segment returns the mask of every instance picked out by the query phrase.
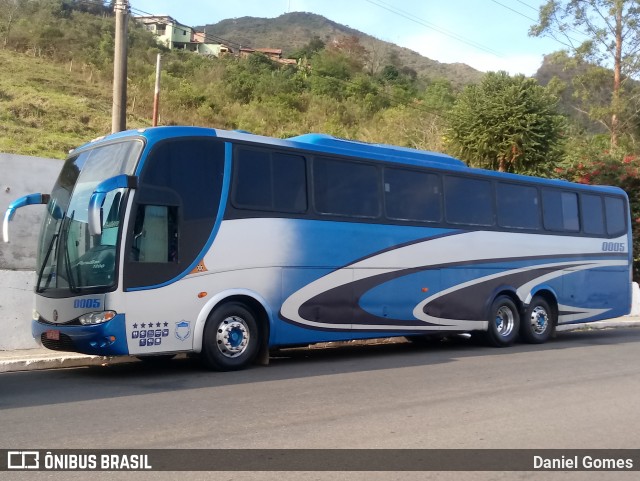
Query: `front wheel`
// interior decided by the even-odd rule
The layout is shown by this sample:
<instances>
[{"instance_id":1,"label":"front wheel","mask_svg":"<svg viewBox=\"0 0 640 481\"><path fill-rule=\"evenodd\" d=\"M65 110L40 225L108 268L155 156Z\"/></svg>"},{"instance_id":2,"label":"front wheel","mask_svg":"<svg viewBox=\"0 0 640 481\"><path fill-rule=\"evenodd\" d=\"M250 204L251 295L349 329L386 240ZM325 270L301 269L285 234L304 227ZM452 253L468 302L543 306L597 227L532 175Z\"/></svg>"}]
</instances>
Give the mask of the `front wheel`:
<instances>
[{"instance_id":1,"label":"front wheel","mask_svg":"<svg viewBox=\"0 0 640 481\"><path fill-rule=\"evenodd\" d=\"M532 300L526 310L524 318L520 329L520 333L523 340L529 343L539 344L547 341L553 333L556 324L553 312L548 303L544 298L536 296Z\"/></svg>"},{"instance_id":2,"label":"front wheel","mask_svg":"<svg viewBox=\"0 0 640 481\"><path fill-rule=\"evenodd\" d=\"M203 340L202 359L206 367L214 370L227 371L243 369L253 361L258 352L259 340L259 333L256 318L252 311L242 303L228 303L217 308L210 316L205 326Z\"/></svg>"},{"instance_id":3,"label":"front wheel","mask_svg":"<svg viewBox=\"0 0 640 481\"><path fill-rule=\"evenodd\" d=\"M497 347L505 347L513 344L517 337L520 324L520 318L517 307L510 297L503 295L496 298L492 304L488 321L488 329L486 333L486 339L490 345Z\"/></svg>"}]
</instances>

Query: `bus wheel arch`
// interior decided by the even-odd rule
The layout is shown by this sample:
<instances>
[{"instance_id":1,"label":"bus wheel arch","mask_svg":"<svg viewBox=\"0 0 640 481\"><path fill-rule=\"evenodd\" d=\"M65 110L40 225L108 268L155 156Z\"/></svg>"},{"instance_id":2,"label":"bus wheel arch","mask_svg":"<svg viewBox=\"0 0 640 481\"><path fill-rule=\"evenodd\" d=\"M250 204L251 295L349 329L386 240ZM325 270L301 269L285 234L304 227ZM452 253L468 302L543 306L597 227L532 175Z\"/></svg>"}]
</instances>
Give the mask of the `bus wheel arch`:
<instances>
[{"instance_id":1,"label":"bus wheel arch","mask_svg":"<svg viewBox=\"0 0 640 481\"><path fill-rule=\"evenodd\" d=\"M497 294L493 299L488 311L487 322L488 320L487 330L485 333L485 339L491 345L497 347L506 347L512 345L517 338L520 330L520 303L514 293L509 291L505 291Z\"/></svg>"},{"instance_id":2,"label":"bus wheel arch","mask_svg":"<svg viewBox=\"0 0 640 481\"><path fill-rule=\"evenodd\" d=\"M209 368L217 370L238 370L246 367L256 359L263 364L268 364L268 351L270 331L269 315L267 309L260 301L250 295L242 294L236 294L223 298L212 304L204 315L204 319L201 323L200 344L194 346L197 352L199 347L201 356L205 365Z\"/></svg>"},{"instance_id":3,"label":"bus wheel arch","mask_svg":"<svg viewBox=\"0 0 640 481\"><path fill-rule=\"evenodd\" d=\"M520 332L521 339L527 343L538 344L544 343L550 338L554 336L558 321L558 305L555 297L549 290L539 290L531 299L529 303L523 310L523 316L521 321Z\"/></svg>"}]
</instances>

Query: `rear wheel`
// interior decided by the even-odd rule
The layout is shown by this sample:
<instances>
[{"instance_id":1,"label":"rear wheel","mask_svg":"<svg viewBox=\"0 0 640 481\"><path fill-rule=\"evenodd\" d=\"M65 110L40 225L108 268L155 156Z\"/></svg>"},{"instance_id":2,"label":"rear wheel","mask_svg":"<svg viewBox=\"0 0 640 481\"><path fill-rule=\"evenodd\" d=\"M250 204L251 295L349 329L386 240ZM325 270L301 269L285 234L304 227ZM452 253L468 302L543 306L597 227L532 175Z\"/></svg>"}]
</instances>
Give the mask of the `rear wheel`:
<instances>
[{"instance_id":1,"label":"rear wheel","mask_svg":"<svg viewBox=\"0 0 640 481\"><path fill-rule=\"evenodd\" d=\"M488 328L485 337L489 344L498 347L505 347L513 344L517 337L520 324L520 318L517 307L512 299L504 294L496 298L492 305L488 322Z\"/></svg>"},{"instance_id":2,"label":"rear wheel","mask_svg":"<svg viewBox=\"0 0 640 481\"><path fill-rule=\"evenodd\" d=\"M550 307L548 302L542 297L536 296L532 300L526 310L524 318L520 328L520 333L523 340L529 343L545 343L552 335L556 325L554 313Z\"/></svg>"},{"instance_id":3,"label":"rear wheel","mask_svg":"<svg viewBox=\"0 0 640 481\"><path fill-rule=\"evenodd\" d=\"M226 371L243 369L253 361L258 352L259 340L259 333L256 318L252 311L244 304L232 302L218 307L210 316L205 326L203 338L202 360L208 368L221 371Z\"/></svg>"}]
</instances>

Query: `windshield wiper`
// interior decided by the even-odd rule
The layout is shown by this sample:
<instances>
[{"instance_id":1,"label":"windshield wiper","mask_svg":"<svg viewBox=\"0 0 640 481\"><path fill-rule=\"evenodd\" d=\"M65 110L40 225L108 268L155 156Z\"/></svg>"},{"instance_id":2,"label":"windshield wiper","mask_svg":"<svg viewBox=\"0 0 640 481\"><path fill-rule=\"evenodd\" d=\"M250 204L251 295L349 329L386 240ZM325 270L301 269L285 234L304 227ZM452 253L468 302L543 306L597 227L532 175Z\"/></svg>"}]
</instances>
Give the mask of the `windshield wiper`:
<instances>
[{"instance_id":1,"label":"windshield wiper","mask_svg":"<svg viewBox=\"0 0 640 481\"><path fill-rule=\"evenodd\" d=\"M47 288L48 288L52 278L52 272L50 272L48 277L46 286L41 287L41 283L43 274L54 246L59 235L61 225L58 230L52 237L42 264L38 273L37 283L36 284L37 288L37 292L43 292Z\"/></svg>"},{"instance_id":2,"label":"windshield wiper","mask_svg":"<svg viewBox=\"0 0 640 481\"><path fill-rule=\"evenodd\" d=\"M63 237L62 242L62 246L64 250L65 259L64 257L65 270L70 291L74 293L80 292L75 283L73 275L69 253L68 245L67 245L70 228L72 222L75 214L75 209L69 218L65 228Z\"/></svg>"}]
</instances>

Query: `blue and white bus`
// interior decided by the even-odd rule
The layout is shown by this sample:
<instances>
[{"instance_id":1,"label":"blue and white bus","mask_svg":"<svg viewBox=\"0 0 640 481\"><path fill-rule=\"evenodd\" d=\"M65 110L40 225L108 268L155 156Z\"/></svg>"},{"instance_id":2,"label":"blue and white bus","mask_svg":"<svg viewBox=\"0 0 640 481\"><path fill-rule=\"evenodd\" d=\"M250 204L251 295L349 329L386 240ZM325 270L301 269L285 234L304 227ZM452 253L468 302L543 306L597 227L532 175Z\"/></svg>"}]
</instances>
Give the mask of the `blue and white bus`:
<instances>
[{"instance_id":1,"label":"blue and white bus","mask_svg":"<svg viewBox=\"0 0 640 481\"><path fill-rule=\"evenodd\" d=\"M71 152L50 195L35 194L13 201L4 218L3 233L18 207L46 203L46 214L40 233L32 335L47 348L98 355L169 356L178 353L199 353L207 367L222 370L240 369L258 358L265 361L271 348L331 341L403 336L416 340L444 333L478 332L494 346L509 346L517 340L539 344L549 339L558 324L594 321L629 314L631 303L631 240L628 198L619 188L583 185L474 169L447 155L398 147L361 143L313 133L282 140L245 133L192 127L159 127L122 132L91 142Z\"/></svg>"}]
</instances>

